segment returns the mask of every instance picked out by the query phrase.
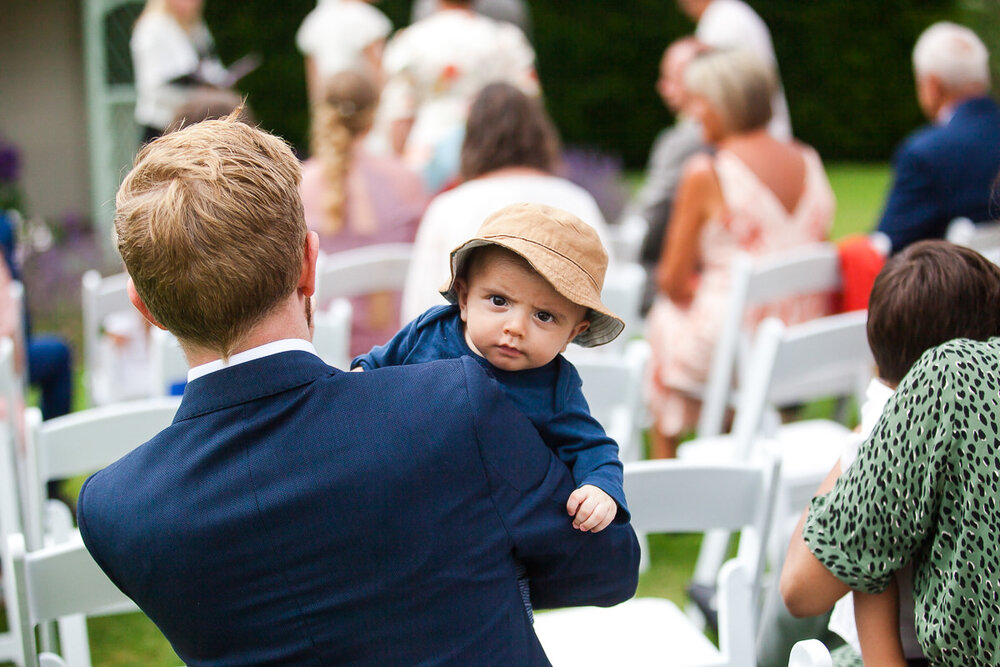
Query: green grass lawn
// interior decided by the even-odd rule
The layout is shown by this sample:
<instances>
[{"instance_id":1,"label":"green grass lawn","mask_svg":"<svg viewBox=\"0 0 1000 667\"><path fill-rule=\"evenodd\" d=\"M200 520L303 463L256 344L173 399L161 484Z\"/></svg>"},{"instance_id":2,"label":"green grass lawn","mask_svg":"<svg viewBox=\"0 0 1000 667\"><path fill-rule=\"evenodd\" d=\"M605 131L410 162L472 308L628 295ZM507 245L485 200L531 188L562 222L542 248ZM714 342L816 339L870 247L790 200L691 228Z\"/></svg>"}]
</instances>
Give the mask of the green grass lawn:
<instances>
[{"instance_id":1,"label":"green grass lawn","mask_svg":"<svg viewBox=\"0 0 1000 667\"><path fill-rule=\"evenodd\" d=\"M93 664L98 667L109 666L121 667L130 666L156 667L179 665L180 661L154 625L141 614L90 619L89 624ZM875 226L889 182L889 172L886 165L875 165L838 163L826 166L837 200L837 213L831 237L836 240L849 234L868 232ZM698 535L674 535L670 536L652 536L650 543L651 568L640 576L638 595L643 596L663 596L682 604L686 601L684 588L692 572L700 541ZM82 480L73 480L67 490L75 496ZM634 184L637 179L633 174L628 180Z\"/></svg>"}]
</instances>

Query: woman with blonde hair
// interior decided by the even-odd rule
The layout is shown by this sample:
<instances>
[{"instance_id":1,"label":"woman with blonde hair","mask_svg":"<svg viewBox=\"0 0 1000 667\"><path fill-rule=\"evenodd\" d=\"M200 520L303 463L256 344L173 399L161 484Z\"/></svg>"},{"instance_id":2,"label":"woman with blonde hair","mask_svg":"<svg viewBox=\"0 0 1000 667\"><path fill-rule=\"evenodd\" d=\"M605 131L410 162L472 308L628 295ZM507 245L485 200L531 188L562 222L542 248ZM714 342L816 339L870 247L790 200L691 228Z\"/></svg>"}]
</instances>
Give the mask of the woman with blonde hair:
<instances>
[{"instance_id":1,"label":"woman with blonde hair","mask_svg":"<svg viewBox=\"0 0 1000 667\"><path fill-rule=\"evenodd\" d=\"M370 72L347 70L334 75L326 81L323 96L312 107L312 157L303 164L301 192L307 226L320 234L320 250L328 254L372 244L413 241L418 223L428 200L420 179L396 158L374 155L365 150L363 142L372 125L379 96L377 86ZM399 294L381 293L355 299L351 347L351 355L369 351L373 345L385 343L399 328Z\"/></svg>"},{"instance_id":2,"label":"woman with blonde hair","mask_svg":"<svg viewBox=\"0 0 1000 667\"><path fill-rule=\"evenodd\" d=\"M649 315L647 333L654 354L647 386L647 401L654 417L651 452L654 457L673 457L679 437L696 423L699 406L682 389L704 384L729 295L731 263L738 253L762 255L825 240L832 223L834 198L817 152L802 143L778 141L767 130L775 81L774 70L749 51L715 51L697 57L684 72L689 99L686 111L701 122L705 141L716 149L715 155L699 154L687 160L655 276L659 293ZM829 299L818 295L786 301L751 314L749 325L775 314L790 324L825 314Z\"/></svg>"},{"instance_id":3,"label":"woman with blonde hair","mask_svg":"<svg viewBox=\"0 0 1000 667\"><path fill-rule=\"evenodd\" d=\"M135 25L130 42L130 48L134 67L137 96L135 118L144 131L143 141L148 141L162 134L174 119L177 111L199 88L204 86L223 87L230 85L230 75L216 54L213 39L202 17L204 0L148 0Z\"/></svg>"}]
</instances>

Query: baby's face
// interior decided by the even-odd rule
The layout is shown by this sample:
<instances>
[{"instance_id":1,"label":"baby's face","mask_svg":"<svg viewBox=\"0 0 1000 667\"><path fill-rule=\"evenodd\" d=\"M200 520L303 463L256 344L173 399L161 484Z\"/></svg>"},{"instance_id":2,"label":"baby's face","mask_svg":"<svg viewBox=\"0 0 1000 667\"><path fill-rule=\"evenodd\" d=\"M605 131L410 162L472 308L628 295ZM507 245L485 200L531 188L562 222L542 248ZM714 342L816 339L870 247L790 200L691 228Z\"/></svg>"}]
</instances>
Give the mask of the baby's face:
<instances>
[{"instance_id":1,"label":"baby's face","mask_svg":"<svg viewBox=\"0 0 1000 667\"><path fill-rule=\"evenodd\" d=\"M490 252L470 270L467 278L456 282L461 317L465 325L466 340L474 352L485 358L494 366L503 370L516 371L544 366L564 350L570 341L590 325L585 319L586 310L558 293L546 280L528 267L502 253Z\"/></svg>"}]
</instances>

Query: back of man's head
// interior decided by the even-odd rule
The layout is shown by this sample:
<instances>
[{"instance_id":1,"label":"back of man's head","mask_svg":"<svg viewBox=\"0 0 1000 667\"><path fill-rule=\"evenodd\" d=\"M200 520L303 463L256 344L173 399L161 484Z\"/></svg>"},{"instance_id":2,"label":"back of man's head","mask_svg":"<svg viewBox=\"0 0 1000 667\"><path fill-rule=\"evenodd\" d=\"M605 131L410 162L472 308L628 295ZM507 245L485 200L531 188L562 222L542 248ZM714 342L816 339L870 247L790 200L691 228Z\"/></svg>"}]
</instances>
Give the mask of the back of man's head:
<instances>
[{"instance_id":1,"label":"back of man's head","mask_svg":"<svg viewBox=\"0 0 1000 667\"><path fill-rule=\"evenodd\" d=\"M950 22L940 22L932 25L920 35L913 51L913 65L917 77L935 76L950 93L957 94L985 93L990 88L989 55L988 50L978 36L969 28Z\"/></svg>"},{"instance_id":2,"label":"back of man's head","mask_svg":"<svg viewBox=\"0 0 1000 667\"><path fill-rule=\"evenodd\" d=\"M299 163L285 141L239 121L236 113L225 119L205 121L164 136L143 147L116 197L115 229L118 247L137 292L153 316L182 341L228 358L257 322L294 291L303 266L306 229L298 188L300 177Z\"/></svg>"},{"instance_id":3,"label":"back of man's head","mask_svg":"<svg viewBox=\"0 0 1000 667\"><path fill-rule=\"evenodd\" d=\"M975 251L946 241L934 240L914 243L889 259L875 280L870 297L867 330L869 343L881 378L895 386L925 351L955 338L983 340L1000 335L1000 268Z\"/></svg>"}]
</instances>

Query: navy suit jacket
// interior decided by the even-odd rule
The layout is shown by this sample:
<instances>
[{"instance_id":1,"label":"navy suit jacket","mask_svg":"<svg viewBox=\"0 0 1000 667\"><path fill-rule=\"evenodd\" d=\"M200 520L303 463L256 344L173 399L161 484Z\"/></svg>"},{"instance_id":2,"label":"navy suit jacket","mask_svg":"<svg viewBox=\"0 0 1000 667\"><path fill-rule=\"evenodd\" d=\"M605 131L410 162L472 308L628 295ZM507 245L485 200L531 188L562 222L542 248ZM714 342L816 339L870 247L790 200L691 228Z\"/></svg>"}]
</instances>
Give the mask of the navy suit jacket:
<instances>
[{"instance_id":1,"label":"navy suit jacket","mask_svg":"<svg viewBox=\"0 0 1000 667\"><path fill-rule=\"evenodd\" d=\"M393 665L548 665L517 590L515 558L526 566L536 608L586 604L611 605L633 596L637 581L638 547L632 527L612 525L597 535L573 530L564 503L575 486L568 470L542 442L533 427L475 361L464 359L354 373L337 371L307 352L286 352L218 371L188 383L173 425L119 461L87 479L77 505L81 534L97 562L160 628L187 665L340 664Z\"/></svg>"},{"instance_id":2,"label":"navy suit jacket","mask_svg":"<svg viewBox=\"0 0 1000 667\"><path fill-rule=\"evenodd\" d=\"M991 97L969 99L958 106L947 124L928 126L912 134L901 146L894 157L894 182L878 230L891 238L893 254L915 241L943 238L949 222L956 217L969 217L974 223L994 219L998 213L997 206L991 206L992 185L1000 172L1000 108Z\"/></svg>"}]
</instances>

